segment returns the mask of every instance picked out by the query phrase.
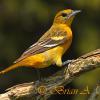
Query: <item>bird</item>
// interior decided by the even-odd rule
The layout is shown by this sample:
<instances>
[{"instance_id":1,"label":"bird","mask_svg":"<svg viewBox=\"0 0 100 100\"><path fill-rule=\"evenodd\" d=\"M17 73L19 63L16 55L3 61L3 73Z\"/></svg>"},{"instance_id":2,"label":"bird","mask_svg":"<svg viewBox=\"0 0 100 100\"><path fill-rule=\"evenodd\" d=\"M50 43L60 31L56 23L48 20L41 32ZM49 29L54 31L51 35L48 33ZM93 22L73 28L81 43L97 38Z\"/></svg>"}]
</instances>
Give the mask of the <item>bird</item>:
<instances>
[{"instance_id":1,"label":"bird","mask_svg":"<svg viewBox=\"0 0 100 100\"><path fill-rule=\"evenodd\" d=\"M64 9L66 10L59 11L54 18L54 20L50 28L50 30L49 28L39 40L38 38L38 41L32 45L22 53L22 54L18 59L14 61L12 65L5 69L1 71L0 70L0 74L3 74L12 70L16 68L24 66L25 67L30 67L38 69L41 68L45 68L51 65L56 64L56 66L61 67L62 67L62 58L63 54L67 51L70 46L72 42L73 35L72 34L71 25L75 16L80 12L81 12L80 10Z\"/></svg>"}]
</instances>

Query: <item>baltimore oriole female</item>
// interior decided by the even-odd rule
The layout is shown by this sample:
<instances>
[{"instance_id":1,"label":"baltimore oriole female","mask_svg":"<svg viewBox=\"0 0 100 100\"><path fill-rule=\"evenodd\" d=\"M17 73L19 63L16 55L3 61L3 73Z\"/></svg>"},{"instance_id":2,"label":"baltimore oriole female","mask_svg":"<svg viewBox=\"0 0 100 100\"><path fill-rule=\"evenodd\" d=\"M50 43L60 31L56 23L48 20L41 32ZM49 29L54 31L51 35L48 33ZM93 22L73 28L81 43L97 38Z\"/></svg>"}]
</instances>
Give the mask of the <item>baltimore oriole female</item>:
<instances>
[{"instance_id":1,"label":"baltimore oriole female","mask_svg":"<svg viewBox=\"0 0 100 100\"><path fill-rule=\"evenodd\" d=\"M36 68L43 68L47 67L52 64L56 64L58 66L62 66L62 56L69 47L70 46L72 41L72 37L71 24L76 14L80 12L80 10L75 10L75 11L70 9L66 9L68 10L65 10L58 12L54 19L53 25L51 27L38 41L27 49L21 56L21 57L16 60L13 65L12 65L4 70L0 72L0 74L4 74L4 73L9 71L18 67L24 66Z\"/></svg>"}]
</instances>

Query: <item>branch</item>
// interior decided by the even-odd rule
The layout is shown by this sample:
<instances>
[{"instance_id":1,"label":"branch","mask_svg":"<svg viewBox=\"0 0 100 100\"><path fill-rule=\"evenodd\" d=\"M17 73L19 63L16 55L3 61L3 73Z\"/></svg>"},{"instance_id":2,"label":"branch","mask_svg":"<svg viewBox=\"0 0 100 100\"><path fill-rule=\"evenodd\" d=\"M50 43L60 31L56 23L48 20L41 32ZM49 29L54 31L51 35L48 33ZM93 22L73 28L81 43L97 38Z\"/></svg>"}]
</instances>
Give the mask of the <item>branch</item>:
<instances>
[{"instance_id":1,"label":"branch","mask_svg":"<svg viewBox=\"0 0 100 100\"><path fill-rule=\"evenodd\" d=\"M62 88L58 86L64 86L71 82L72 81L77 77L86 72L93 70L97 68L100 68L100 49L96 49L98 50L93 51L82 56L74 60L72 60L69 64L65 65L64 66L62 69L53 75L43 80L43 82L36 81L34 82L20 84L12 87L6 90L6 92L2 94L0 94L0 100L40 100L44 98L46 99L50 97L52 95L59 92L57 92L57 89Z\"/></svg>"},{"instance_id":2,"label":"branch","mask_svg":"<svg viewBox=\"0 0 100 100\"><path fill-rule=\"evenodd\" d=\"M88 100L99 100L100 96L100 82L98 82L96 86L95 87L95 88L91 94Z\"/></svg>"}]
</instances>

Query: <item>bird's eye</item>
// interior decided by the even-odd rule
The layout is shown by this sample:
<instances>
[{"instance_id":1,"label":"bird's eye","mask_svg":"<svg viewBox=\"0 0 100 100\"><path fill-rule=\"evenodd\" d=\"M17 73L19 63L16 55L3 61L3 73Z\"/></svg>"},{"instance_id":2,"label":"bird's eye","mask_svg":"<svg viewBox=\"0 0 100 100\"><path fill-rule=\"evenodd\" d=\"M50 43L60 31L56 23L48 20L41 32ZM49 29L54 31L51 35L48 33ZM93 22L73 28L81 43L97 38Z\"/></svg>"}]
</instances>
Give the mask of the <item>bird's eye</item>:
<instances>
[{"instance_id":1,"label":"bird's eye","mask_svg":"<svg viewBox=\"0 0 100 100\"><path fill-rule=\"evenodd\" d=\"M62 13L62 16L65 17L68 15L66 13Z\"/></svg>"}]
</instances>

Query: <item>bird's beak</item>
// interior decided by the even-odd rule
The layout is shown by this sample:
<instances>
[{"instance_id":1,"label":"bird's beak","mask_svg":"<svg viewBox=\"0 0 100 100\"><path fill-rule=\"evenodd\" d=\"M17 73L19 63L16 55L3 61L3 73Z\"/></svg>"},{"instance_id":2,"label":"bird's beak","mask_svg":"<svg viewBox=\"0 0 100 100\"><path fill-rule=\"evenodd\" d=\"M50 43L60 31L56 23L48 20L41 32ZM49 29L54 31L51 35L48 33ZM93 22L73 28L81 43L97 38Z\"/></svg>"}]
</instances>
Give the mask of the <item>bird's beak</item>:
<instances>
[{"instance_id":1,"label":"bird's beak","mask_svg":"<svg viewBox=\"0 0 100 100\"><path fill-rule=\"evenodd\" d=\"M73 11L70 15L69 13L68 19L73 16L74 16L82 11L80 10L77 10Z\"/></svg>"}]
</instances>

